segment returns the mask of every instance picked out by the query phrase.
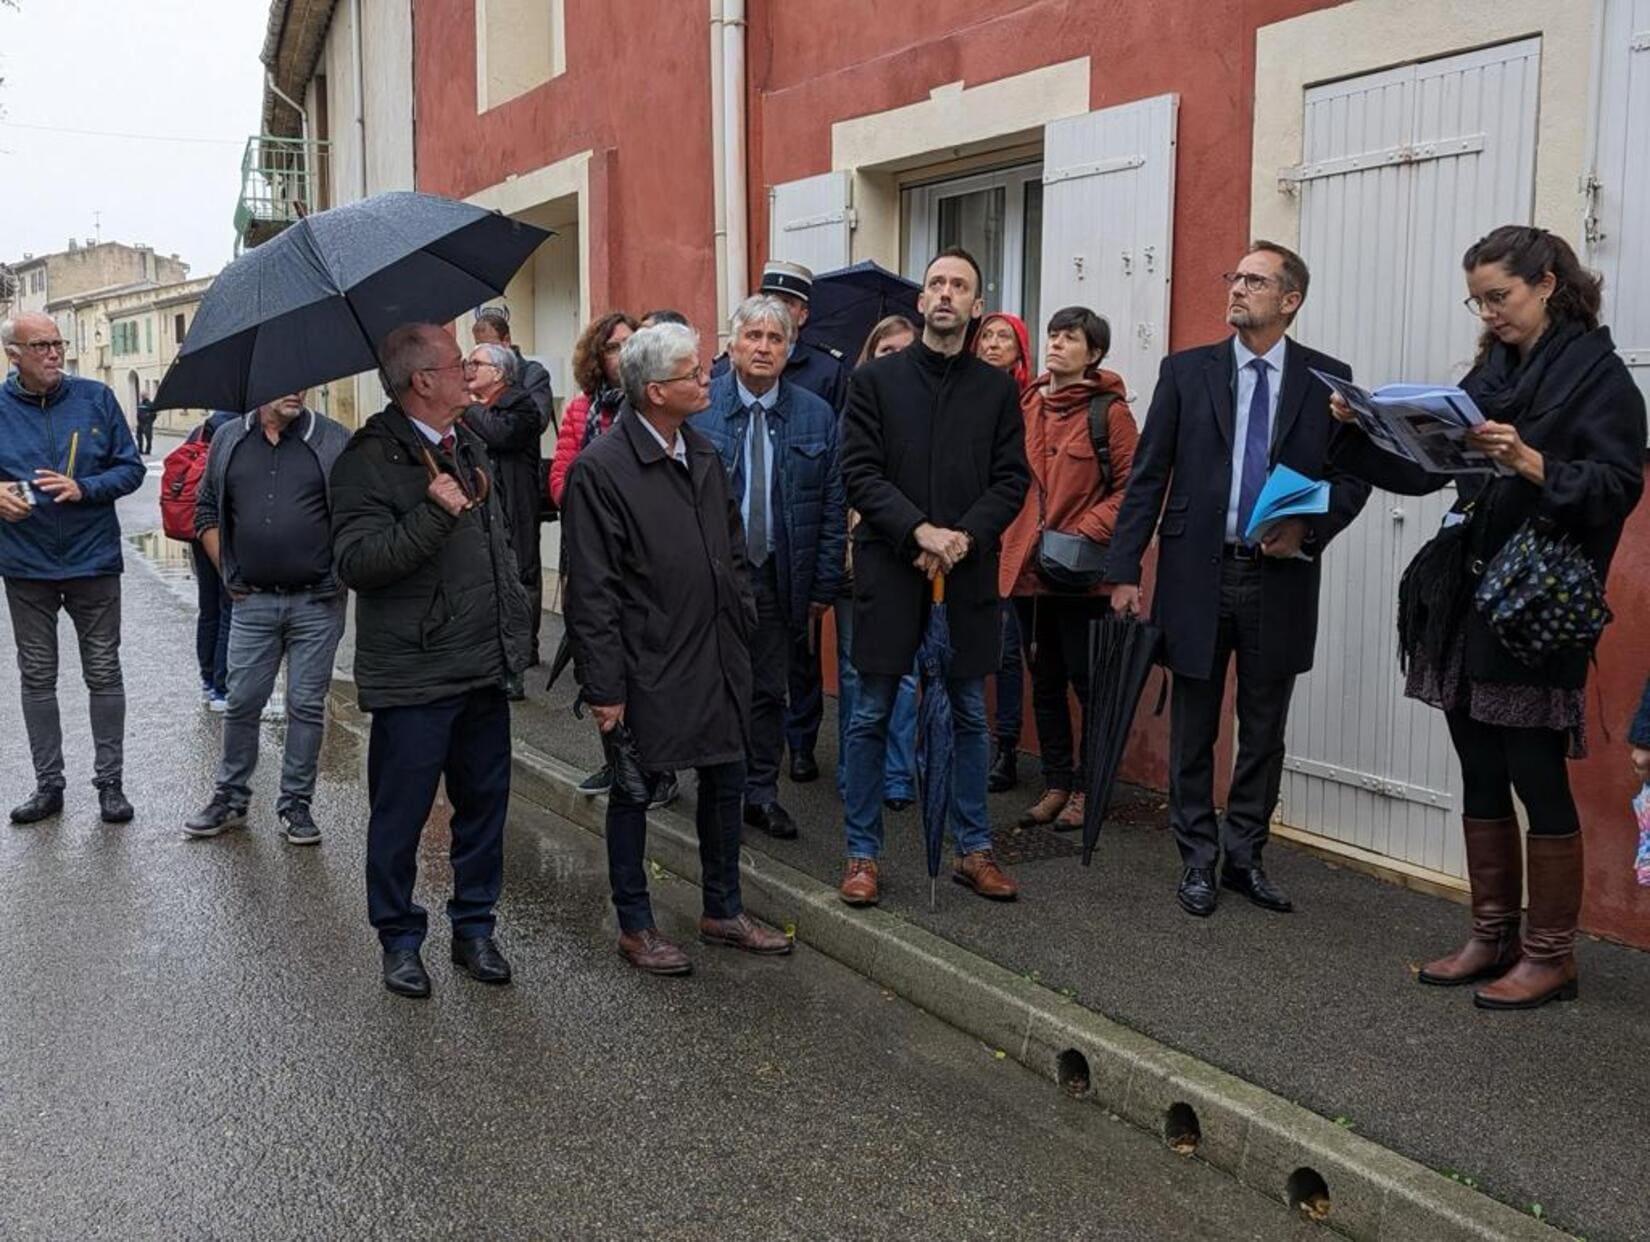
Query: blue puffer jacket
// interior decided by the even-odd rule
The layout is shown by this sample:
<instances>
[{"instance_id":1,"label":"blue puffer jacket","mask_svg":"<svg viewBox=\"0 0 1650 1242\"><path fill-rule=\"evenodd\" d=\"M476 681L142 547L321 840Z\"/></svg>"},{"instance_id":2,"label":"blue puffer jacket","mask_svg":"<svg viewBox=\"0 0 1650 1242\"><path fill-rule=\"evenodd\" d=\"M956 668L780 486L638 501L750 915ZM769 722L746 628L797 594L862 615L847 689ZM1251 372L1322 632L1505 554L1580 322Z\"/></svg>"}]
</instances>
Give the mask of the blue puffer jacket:
<instances>
[{"instance_id":1,"label":"blue puffer jacket","mask_svg":"<svg viewBox=\"0 0 1650 1242\"><path fill-rule=\"evenodd\" d=\"M777 403L767 421L772 451L774 498L769 511L783 516L773 533L781 607L798 633L805 627L810 603L832 604L839 592L844 569L845 527L844 495L838 459L838 419L830 405L814 394L781 379ZM733 373L727 372L711 382L710 406L688 422L712 441L729 476L731 496L743 497L745 489L745 456L749 432L749 413L740 402Z\"/></svg>"},{"instance_id":2,"label":"blue puffer jacket","mask_svg":"<svg viewBox=\"0 0 1650 1242\"><path fill-rule=\"evenodd\" d=\"M49 494L36 491L34 512L20 523L0 522L0 578L60 580L118 573L123 569L122 545L114 501L142 486L146 471L117 400L107 385L67 374L52 393L43 397L26 392L13 372L0 388L0 479L32 482L38 468L66 472L72 439L76 444L73 474L84 496L79 502L56 502Z\"/></svg>"}]
</instances>

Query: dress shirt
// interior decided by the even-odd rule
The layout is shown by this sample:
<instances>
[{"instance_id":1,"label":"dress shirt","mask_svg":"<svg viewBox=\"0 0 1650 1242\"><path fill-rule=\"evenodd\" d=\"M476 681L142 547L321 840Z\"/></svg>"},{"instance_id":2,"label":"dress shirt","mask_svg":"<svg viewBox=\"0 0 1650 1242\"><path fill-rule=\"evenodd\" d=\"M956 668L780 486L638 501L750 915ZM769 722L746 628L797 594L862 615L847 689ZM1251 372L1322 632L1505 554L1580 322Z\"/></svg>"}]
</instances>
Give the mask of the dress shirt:
<instances>
[{"instance_id":1,"label":"dress shirt","mask_svg":"<svg viewBox=\"0 0 1650 1242\"><path fill-rule=\"evenodd\" d=\"M752 439L756 433L757 421L753 416L748 422L744 456L744 484L741 500L741 516L745 529L749 530L750 514ZM760 404L766 414L762 422L766 425L777 405L780 385L776 383L760 397L753 396L735 375L736 393L742 409L749 411L751 404ZM772 554L774 546L773 532L775 517L775 507L771 502L775 489L777 466L773 449L773 438L770 432L768 449L765 454L769 500L767 526L767 551Z\"/></svg>"},{"instance_id":2,"label":"dress shirt","mask_svg":"<svg viewBox=\"0 0 1650 1242\"><path fill-rule=\"evenodd\" d=\"M313 417L306 412L284 426L272 444L260 424L236 442L224 477L222 502L227 536L238 582L254 589L301 589L329 582L331 575L330 511L325 478L316 454L304 441L302 432Z\"/></svg>"},{"instance_id":3,"label":"dress shirt","mask_svg":"<svg viewBox=\"0 0 1650 1242\"><path fill-rule=\"evenodd\" d=\"M1233 544L1242 542L1242 533L1237 527L1249 416L1255 390L1256 376L1249 363L1259 356L1268 364L1268 422L1269 438L1275 443L1277 428L1277 415L1281 390L1287 337L1283 337L1264 355L1258 355L1249 350L1235 334L1233 344L1236 361L1237 384L1233 433L1233 452L1224 541Z\"/></svg>"},{"instance_id":4,"label":"dress shirt","mask_svg":"<svg viewBox=\"0 0 1650 1242\"><path fill-rule=\"evenodd\" d=\"M637 415L639 420L647 431L666 452L685 469L688 468L688 459L684 436L679 426L676 433L674 447L666 441L663 435L644 417Z\"/></svg>"}]
</instances>

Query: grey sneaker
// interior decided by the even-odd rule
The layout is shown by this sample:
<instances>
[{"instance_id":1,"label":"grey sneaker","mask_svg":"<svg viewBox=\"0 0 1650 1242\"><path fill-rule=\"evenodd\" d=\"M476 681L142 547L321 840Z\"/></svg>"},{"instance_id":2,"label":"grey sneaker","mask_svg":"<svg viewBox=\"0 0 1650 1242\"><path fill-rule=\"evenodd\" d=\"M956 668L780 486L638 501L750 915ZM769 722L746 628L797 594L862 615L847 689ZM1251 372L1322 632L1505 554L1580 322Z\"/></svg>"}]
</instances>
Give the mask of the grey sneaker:
<instances>
[{"instance_id":1,"label":"grey sneaker","mask_svg":"<svg viewBox=\"0 0 1650 1242\"><path fill-rule=\"evenodd\" d=\"M208 838L217 836L229 828L243 825L246 821L246 807L234 805L224 793L215 793L209 804L186 821L183 829L186 835L195 838Z\"/></svg>"},{"instance_id":2,"label":"grey sneaker","mask_svg":"<svg viewBox=\"0 0 1650 1242\"><path fill-rule=\"evenodd\" d=\"M307 805L297 804L280 812L278 817L283 829L283 834L287 842L294 845L315 845L320 843L322 838L320 830L313 819Z\"/></svg>"}]
</instances>

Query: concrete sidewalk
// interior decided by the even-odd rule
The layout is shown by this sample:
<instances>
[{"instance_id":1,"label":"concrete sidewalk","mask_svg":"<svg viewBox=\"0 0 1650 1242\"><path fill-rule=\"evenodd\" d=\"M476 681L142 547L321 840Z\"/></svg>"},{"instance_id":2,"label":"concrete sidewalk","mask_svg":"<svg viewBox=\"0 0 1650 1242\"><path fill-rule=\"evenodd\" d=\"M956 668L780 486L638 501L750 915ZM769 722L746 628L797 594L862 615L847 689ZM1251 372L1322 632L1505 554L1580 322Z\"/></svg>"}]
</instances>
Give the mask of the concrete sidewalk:
<instances>
[{"instance_id":1,"label":"concrete sidewalk","mask_svg":"<svg viewBox=\"0 0 1650 1242\"><path fill-rule=\"evenodd\" d=\"M1362 1137L1587 1238L1641 1238L1650 1226L1650 1181L1642 1172L1650 1092L1645 1073L1650 955L1595 941L1581 946L1582 1001L1529 1013L1497 1014L1474 1010L1468 991L1423 988L1412 980L1418 963L1455 943L1467 927L1464 907L1354 873L1278 843L1268 853L1268 870L1297 903L1295 915L1272 916L1227 893L1213 919L1191 920L1173 900L1177 867L1160 800L1141 794L1115 812L1091 868L1083 869L1069 837L1039 831L999 836L1002 852L1027 856L1011 867L1024 889L1014 905L988 904L943 878L936 910L931 911L915 811L889 816L882 910L1160 1042L1303 1106ZM833 886L839 878L843 854L840 812L834 789L835 730L830 703L818 755L825 777L811 786L782 785L781 797L801 825L801 839L781 843L750 833L747 848ZM570 715L571 676L545 696L542 670L532 671L530 700L516 711L516 735L540 751L583 769L600 762L593 728ZM993 823L1010 826L1041 785L1033 763L1020 791L992 799ZM546 654L559 639L556 620L545 618Z\"/></svg>"}]
</instances>

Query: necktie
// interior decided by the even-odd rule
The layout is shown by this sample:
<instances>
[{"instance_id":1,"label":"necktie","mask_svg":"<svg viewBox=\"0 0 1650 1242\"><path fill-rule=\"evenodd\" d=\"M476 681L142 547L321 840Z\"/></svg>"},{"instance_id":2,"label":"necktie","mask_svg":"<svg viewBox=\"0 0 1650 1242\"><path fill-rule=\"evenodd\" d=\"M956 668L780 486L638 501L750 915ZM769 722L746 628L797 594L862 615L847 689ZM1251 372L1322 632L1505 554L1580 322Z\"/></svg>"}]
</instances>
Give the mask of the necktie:
<instances>
[{"instance_id":1,"label":"necktie","mask_svg":"<svg viewBox=\"0 0 1650 1242\"><path fill-rule=\"evenodd\" d=\"M450 455L455 451L456 439L453 433L449 432L442 435L439 442L439 446L443 453Z\"/></svg>"},{"instance_id":2,"label":"necktie","mask_svg":"<svg viewBox=\"0 0 1650 1242\"><path fill-rule=\"evenodd\" d=\"M1268 474L1270 451L1270 435L1269 364L1263 358L1256 358L1247 364L1255 372L1255 382L1247 423L1238 510L1237 532L1239 540L1246 542L1245 536L1251 516Z\"/></svg>"},{"instance_id":3,"label":"necktie","mask_svg":"<svg viewBox=\"0 0 1650 1242\"><path fill-rule=\"evenodd\" d=\"M758 402L750 406L751 428L751 443L749 467L749 519L747 529L748 558L752 566L759 567L765 563L768 553L768 501L767 439L764 407Z\"/></svg>"}]
</instances>

